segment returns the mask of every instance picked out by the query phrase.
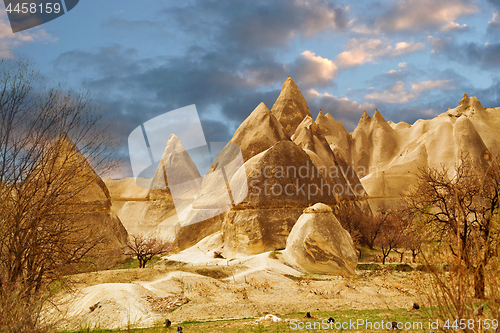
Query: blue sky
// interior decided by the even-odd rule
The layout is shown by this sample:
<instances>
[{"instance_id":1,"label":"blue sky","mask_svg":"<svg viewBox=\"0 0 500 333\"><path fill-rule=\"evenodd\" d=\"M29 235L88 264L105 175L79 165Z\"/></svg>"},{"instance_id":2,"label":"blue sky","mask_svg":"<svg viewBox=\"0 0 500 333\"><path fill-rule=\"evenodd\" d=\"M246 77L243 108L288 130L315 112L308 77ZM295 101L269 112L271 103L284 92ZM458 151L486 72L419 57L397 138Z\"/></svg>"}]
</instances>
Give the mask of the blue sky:
<instances>
[{"instance_id":1,"label":"blue sky","mask_svg":"<svg viewBox=\"0 0 500 333\"><path fill-rule=\"evenodd\" d=\"M94 95L94 101L102 106L106 119L115 125L114 134L122 144L121 154L127 160L127 135L142 123L165 112L196 103L207 141L228 141L237 127L262 100L271 109L287 76L291 76L298 85L307 101L314 118L320 109L330 113L352 131L365 109L371 116L377 107L387 120L413 122L420 118L431 118L457 105L464 93L477 96L484 106L500 106L500 0L473 0L337 1L314 0L240 1L232 0L174 1L82 0L73 10L57 19L35 28L12 35L4 7L0 24L0 58L26 57L33 60L48 82L59 82L78 89L83 83ZM119 175L130 175L130 168L125 165Z\"/></svg>"}]
</instances>

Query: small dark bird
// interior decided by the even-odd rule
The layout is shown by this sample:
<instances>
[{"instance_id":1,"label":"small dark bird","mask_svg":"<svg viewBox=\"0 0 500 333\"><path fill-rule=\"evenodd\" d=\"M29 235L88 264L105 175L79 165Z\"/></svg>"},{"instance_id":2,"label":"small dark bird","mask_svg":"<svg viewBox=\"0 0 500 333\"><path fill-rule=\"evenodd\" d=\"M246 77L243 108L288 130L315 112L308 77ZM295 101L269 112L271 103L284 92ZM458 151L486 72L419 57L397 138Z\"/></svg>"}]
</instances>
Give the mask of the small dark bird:
<instances>
[{"instance_id":1,"label":"small dark bird","mask_svg":"<svg viewBox=\"0 0 500 333\"><path fill-rule=\"evenodd\" d=\"M168 328L170 327L172 323L171 322L169 319L166 319L165 322L165 327Z\"/></svg>"},{"instance_id":2,"label":"small dark bird","mask_svg":"<svg viewBox=\"0 0 500 333\"><path fill-rule=\"evenodd\" d=\"M392 329L398 329L397 324L397 322L392 322Z\"/></svg>"},{"instance_id":3,"label":"small dark bird","mask_svg":"<svg viewBox=\"0 0 500 333\"><path fill-rule=\"evenodd\" d=\"M175 332L182 333L182 328L180 325L177 327L177 331Z\"/></svg>"},{"instance_id":4,"label":"small dark bird","mask_svg":"<svg viewBox=\"0 0 500 333\"><path fill-rule=\"evenodd\" d=\"M311 316L310 311L307 311L306 316L306 318L311 318Z\"/></svg>"},{"instance_id":5,"label":"small dark bird","mask_svg":"<svg viewBox=\"0 0 500 333\"><path fill-rule=\"evenodd\" d=\"M420 308L419 304L415 303L413 303L413 309L417 309L416 310L420 309Z\"/></svg>"},{"instance_id":6,"label":"small dark bird","mask_svg":"<svg viewBox=\"0 0 500 333\"><path fill-rule=\"evenodd\" d=\"M331 317L326 321L329 323L335 323L335 320Z\"/></svg>"}]
</instances>

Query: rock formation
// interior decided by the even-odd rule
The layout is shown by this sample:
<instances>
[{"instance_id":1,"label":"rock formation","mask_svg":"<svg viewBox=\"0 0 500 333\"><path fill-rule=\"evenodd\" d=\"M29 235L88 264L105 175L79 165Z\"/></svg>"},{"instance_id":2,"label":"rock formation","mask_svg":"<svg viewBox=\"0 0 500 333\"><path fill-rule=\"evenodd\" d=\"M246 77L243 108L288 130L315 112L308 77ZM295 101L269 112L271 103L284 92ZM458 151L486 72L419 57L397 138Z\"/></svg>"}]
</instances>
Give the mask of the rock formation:
<instances>
[{"instance_id":1,"label":"rock formation","mask_svg":"<svg viewBox=\"0 0 500 333\"><path fill-rule=\"evenodd\" d=\"M365 111L356 128L349 137L327 116L319 115L317 121L325 136L333 151L337 153L337 160L341 150L345 153L346 158L355 167L368 194L371 202L392 201L405 195L416 182L420 167L439 167L443 166L449 170L449 176L453 176L454 167L461 157L467 155L472 159L478 168L484 168L491 155L500 154L500 108L484 108L476 97L464 96L458 106L430 120L419 120L412 125L403 122L396 124L392 122L387 122L377 110L372 119ZM330 133L344 133L335 135Z\"/></svg>"},{"instance_id":2,"label":"rock formation","mask_svg":"<svg viewBox=\"0 0 500 333\"><path fill-rule=\"evenodd\" d=\"M319 125L312 119L307 103L292 79L288 78L283 85L282 90L271 111L262 103L256 107L246 120L239 126L231 140L215 159L207 175L186 196L186 204L179 209L175 194L176 184L172 184L170 176L164 172L171 167L183 169L190 179L198 178L197 171L180 143L173 137L169 140L161 164L152 181L152 189L142 203L129 204L142 219L153 215L147 207L154 209L150 202L161 203L174 202L176 213L161 221L146 222L142 225L156 225L154 229L166 236L173 238L178 250L187 248L209 235L221 231L224 242L224 255L228 257L238 253L253 254L285 247L288 234L305 208L317 202L334 205L343 200L356 200L366 194L345 153L332 151L332 143L328 141ZM335 129L323 125L328 136L348 139L344 132L338 135L336 129L344 128L327 114L325 123L335 123ZM170 158L172 154L179 156L177 160ZM119 214L124 213L125 204ZM179 176L181 180L187 177Z\"/></svg>"},{"instance_id":3,"label":"rock formation","mask_svg":"<svg viewBox=\"0 0 500 333\"><path fill-rule=\"evenodd\" d=\"M64 224L76 232L82 232L81 237L86 237L90 233L98 237L103 237L103 243L93 251L89 253L95 263L102 268L111 266L122 258L121 249L126 243L128 234L121 222L111 208L111 199L108 189L103 181L97 174L86 158L68 136L63 132L47 149L46 154L39 163L33 174L36 178L33 182L27 181L37 187L33 195L40 195L40 188L46 188L43 200L50 197L55 208L53 215L54 221L61 217Z\"/></svg>"},{"instance_id":4,"label":"rock formation","mask_svg":"<svg viewBox=\"0 0 500 333\"><path fill-rule=\"evenodd\" d=\"M145 233L150 232L163 222L163 229L174 229L174 225L178 222L177 215L187 210L192 203L200 188L202 179L196 166L178 138L173 133L169 138L163 154L153 178L150 180L132 177L119 180L106 180L110 188L113 199L113 209L120 218L130 233Z\"/></svg>"},{"instance_id":5,"label":"rock formation","mask_svg":"<svg viewBox=\"0 0 500 333\"><path fill-rule=\"evenodd\" d=\"M226 214L222 228L225 245L224 250L227 256L236 253L255 254L279 248L284 248L287 236L304 208L317 201L322 201L334 206L337 200L329 183L318 171L313 162L307 153L291 141L280 141L272 147L246 162L231 179L231 188L246 190L238 184L248 184L248 190L241 203ZM235 191L235 198L244 197Z\"/></svg>"},{"instance_id":6,"label":"rock formation","mask_svg":"<svg viewBox=\"0 0 500 333\"><path fill-rule=\"evenodd\" d=\"M217 169L218 165L226 165L235 158L240 150L245 161L276 144L278 141L287 140L290 136L285 135L283 128L278 120L264 103L260 103L242 123L238 128L230 142L222 151L215 160L213 164L213 169Z\"/></svg>"},{"instance_id":7,"label":"rock formation","mask_svg":"<svg viewBox=\"0 0 500 333\"><path fill-rule=\"evenodd\" d=\"M289 76L284 83L280 94L272 108L272 112L279 121L283 127L284 132L289 139L294 133L297 127L306 116L311 116L311 114L308 105L299 89L293 80Z\"/></svg>"},{"instance_id":8,"label":"rock formation","mask_svg":"<svg viewBox=\"0 0 500 333\"><path fill-rule=\"evenodd\" d=\"M357 254L351 237L347 231L342 227L332 212L330 207L322 203L318 203L313 206L305 209L292 229L286 243L286 248L283 252L283 257L285 261L293 267L301 271L309 273L326 274L353 274L357 264Z\"/></svg>"}]
</instances>

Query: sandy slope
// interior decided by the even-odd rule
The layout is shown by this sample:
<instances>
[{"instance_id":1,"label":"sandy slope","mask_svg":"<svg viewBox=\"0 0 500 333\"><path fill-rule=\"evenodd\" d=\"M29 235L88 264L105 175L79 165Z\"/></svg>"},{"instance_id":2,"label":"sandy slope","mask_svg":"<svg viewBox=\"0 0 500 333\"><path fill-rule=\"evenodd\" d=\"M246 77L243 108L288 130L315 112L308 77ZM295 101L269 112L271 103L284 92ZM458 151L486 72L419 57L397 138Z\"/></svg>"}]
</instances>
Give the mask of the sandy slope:
<instances>
[{"instance_id":1,"label":"sandy slope","mask_svg":"<svg viewBox=\"0 0 500 333\"><path fill-rule=\"evenodd\" d=\"M228 259L213 259L213 249L217 242L213 237L208 237L196 246L169 257L149 268L143 269L113 270L82 274L76 277L78 289L77 297L63 305L61 309L66 312L66 327L97 325L102 328L126 327L129 323L141 328L162 322L167 318L176 323L188 320L206 320L226 318L258 317L268 313L281 314L303 311L346 309L397 308L410 307L413 301L420 301L416 288L421 272L405 272L356 271L356 275L343 277L322 275L304 276L282 262L280 253L275 260L269 257L269 252L251 256ZM156 303L172 304L172 298L177 299L188 297L189 302L178 307L172 312L157 309ZM175 267L172 260L182 261L186 264ZM224 277L218 279L204 275L220 274ZM97 305L96 309L91 312L90 307Z\"/></svg>"}]
</instances>

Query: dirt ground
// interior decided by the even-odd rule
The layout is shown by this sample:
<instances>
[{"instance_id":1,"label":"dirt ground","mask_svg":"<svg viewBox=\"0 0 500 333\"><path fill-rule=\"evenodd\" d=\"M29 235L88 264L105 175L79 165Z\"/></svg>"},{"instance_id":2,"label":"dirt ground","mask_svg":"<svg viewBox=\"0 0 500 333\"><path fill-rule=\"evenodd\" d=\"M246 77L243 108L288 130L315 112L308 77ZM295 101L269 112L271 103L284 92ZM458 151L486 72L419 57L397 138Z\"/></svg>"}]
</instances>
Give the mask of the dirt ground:
<instances>
[{"instance_id":1,"label":"dirt ground","mask_svg":"<svg viewBox=\"0 0 500 333\"><path fill-rule=\"evenodd\" d=\"M257 318L268 314L281 315L298 312L346 310L411 308L413 302L423 303L420 291L424 273L414 270L406 272L394 270L394 265L388 265L383 269L377 269L372 265L358 265L361 269L351 276L310 275L301 273L286 265L281 259L281 253L265 253L254 256L229 260L225 259L213 259L213 254L195 255L189 252L162 259L150 267L143 269L119 269L80 274L70 278L76 292L62 295L59 299L63 303L59 307L59 319L64 318L61 328L99 327L106 328L147 327L163 323L166 318L175 323L221 319L248 318Z\"/></svg>"}]
</instances>

